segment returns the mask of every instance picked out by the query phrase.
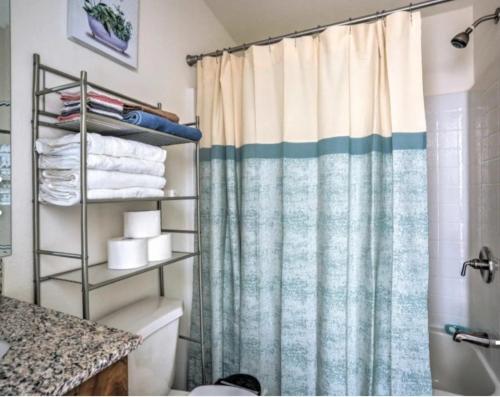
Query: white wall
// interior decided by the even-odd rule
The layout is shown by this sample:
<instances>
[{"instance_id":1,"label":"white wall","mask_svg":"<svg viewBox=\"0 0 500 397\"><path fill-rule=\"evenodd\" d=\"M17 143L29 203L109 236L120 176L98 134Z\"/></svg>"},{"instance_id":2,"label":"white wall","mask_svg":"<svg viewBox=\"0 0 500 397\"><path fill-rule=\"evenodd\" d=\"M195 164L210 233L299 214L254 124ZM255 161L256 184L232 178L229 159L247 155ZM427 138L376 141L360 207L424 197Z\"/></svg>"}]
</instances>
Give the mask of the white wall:
<instances>
[{"instance_id":1,"label":"white wall","mask_svg":"<svg viewBox=\"0 0 500 397\"><path fill-rule=\"evenodd\" d=\"M43 63L76 75L81 70L87 70L89 80L151 103L162 102L164 108L177 112L183 121L193 121L192 87L195 87L195 68L189 68L184 61L186 54L232 45L233 41L202 0L147 0L140 3L139 66L138 71L132 71L66 39L66 0L12 0L12 75L13 201L13 255L5 260L4 294L28 301L33 299L31 181L31 112L32 56L35 52L40 54ZM157 293L158 288L156 271L91 293L91 317L96 318L139 298ZM79 251L78 209L59 209L50 208L43 211L44 222L42 243L44 248L75 252ZM105 242L107 238L121 234L121 212L126 208L144 208L150 204L108 205L92 207L89 212L90 235L89 242L91 263L105 259ZM167 294L184 300L186 309L181 324L182 332L186 332L189 323L192 273L190 260L172 266L166 273ZM42 301L43 305L81 316L80 288L69 284L50 282L43 285ZM192 183L191 149L169 150L167 165L168 169L168 186L186 192ZM168 211L168 222L176 226L189 225L192 208L180 206L179 212ZM78 266L78 261L46 261L46 270ZM174 241L178 248L190 248L188 239ZM181 362L178 386L182 386L183 366Z\"/></svg>"},{"instance_id":2,"label":"white wall","mask_svg":"<svg viewBox=\"0 0 500 397\"><path fill-rule=\"evenodd\" d=\"M487 21L480 25L473 33L474 49L475 77L478 82L481 78L493 64L497 64L500 51L499 43L500 43L500 24L495 24L491 21ZM485 15L493 14L496 8L500 8L500 0L482 0L474 2L474 20L475 20Z\"/></svg>"},{"instance_id":3,"label":"white wall","mask_svg":"<svg viewBox=\"0 0 500 397\"><path fill-rule=\"evenodd\" d=\"M474 85L474 64L472 48L475 44L471 42L466 50L457 50L449 43L453 36L463 30L473 22L473 7L466 7L456 10L424 17L422 21L422 48L424 83L424 92L426 96L439 95L467 91Z\"/></svg>"}]
</instances>

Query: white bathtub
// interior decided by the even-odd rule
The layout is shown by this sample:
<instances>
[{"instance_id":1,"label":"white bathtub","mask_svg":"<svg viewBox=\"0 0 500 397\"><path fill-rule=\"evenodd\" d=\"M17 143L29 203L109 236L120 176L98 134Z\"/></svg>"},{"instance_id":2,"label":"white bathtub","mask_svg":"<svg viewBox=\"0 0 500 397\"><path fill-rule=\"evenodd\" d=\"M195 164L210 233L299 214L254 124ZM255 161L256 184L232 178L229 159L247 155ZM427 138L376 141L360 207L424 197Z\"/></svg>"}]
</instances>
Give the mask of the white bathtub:
<instances>
[{"instance_id":1,"label":"white bathtub","mask_svg":"<svg viewBox=\"0 0 500 397\"><path fill-rule=\"evenodd\" d=\"M431 366L433 385L433 395L500 395L500 382L491 367L487 362L485 354L487 349L464 342L458 344L452 340L452 336L437 328L430 328L430 344ZM492 354L500 354L500 350L495 350Z\"/></svg>"}]
</instances>

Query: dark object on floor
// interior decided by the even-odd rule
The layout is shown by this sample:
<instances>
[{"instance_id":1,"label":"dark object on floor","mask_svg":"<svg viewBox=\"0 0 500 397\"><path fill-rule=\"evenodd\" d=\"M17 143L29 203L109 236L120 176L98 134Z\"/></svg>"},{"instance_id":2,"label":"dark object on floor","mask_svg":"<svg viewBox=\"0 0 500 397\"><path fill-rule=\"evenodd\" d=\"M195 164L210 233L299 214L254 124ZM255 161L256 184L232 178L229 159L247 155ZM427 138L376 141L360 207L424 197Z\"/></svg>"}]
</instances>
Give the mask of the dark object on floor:
<instances>
[{"instance_id":1,"label":"dark object on floor","mask_svg":"<svg viewBox=\"0 0 500 397\"><path fill-rule=\"evenodd\" d=\"M260 396L261 394L261 387L259 381L254 377L250 375L246 374L234 374L227 377L219 379L215 383L216 385L220 385L240 387L247 389L252 392Z\"/></svg>"}]
</instances>

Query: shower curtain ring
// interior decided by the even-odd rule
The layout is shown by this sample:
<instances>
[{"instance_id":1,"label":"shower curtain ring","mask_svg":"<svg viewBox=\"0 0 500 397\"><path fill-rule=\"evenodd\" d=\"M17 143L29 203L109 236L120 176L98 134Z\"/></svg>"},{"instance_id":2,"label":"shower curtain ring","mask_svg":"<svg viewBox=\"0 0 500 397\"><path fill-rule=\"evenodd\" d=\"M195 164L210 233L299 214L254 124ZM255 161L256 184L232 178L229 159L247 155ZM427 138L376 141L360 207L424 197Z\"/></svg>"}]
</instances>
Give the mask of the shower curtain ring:
<instances>
[{"instance_id":1,"label":"shower curtain ring","mask_svg":"<svg viewBox=\"0 0 500 397\"><path fill-rule=\"evenodd\" d=\"M297 46L297 33L299 32L295 31L294 32L294 43L296 49Z\"/></svg>"},{"instance_id":2,"label":"shower curtain ring","mask_svg":"<svg viewBox=\"0 0 500 397\"><path fill-rule=\"evenodd\" d=\"M316 30L313 34L313 38L319 38L320 31L321 27L321 25L317 25L315 29Z\"/></svg>"},{"instance_id":3,"label":"shower curtain ring","mask_svg":"<svg viewBox=\"0 0 500 397\"><path fill-rule=\"evenodd\" d=\"M384 27L386 26L386 16L384 15L386 11L387 10L382 10L381 17Z\"/></svg>"},{"instance_id":4,"label":"shower curtain ring","mask_svg":"<svg viewBox=\"0 0 500 397\"><path fill-rule=\"evenodd\" d=\"M411 1L409 4L410 20L412 23L413 21L413 4Z\"/></svg>"},{"instance_id":5,"label":"shower curtain ring","mask_svg":"<svg viewBox=\"0 0 500 397\"><path fill-rule=\"evenodd\" d=\"M271 42L272 38L270 37L268 37L268 47L270 54L271 52Z\"/></svg>"}]
</instances>

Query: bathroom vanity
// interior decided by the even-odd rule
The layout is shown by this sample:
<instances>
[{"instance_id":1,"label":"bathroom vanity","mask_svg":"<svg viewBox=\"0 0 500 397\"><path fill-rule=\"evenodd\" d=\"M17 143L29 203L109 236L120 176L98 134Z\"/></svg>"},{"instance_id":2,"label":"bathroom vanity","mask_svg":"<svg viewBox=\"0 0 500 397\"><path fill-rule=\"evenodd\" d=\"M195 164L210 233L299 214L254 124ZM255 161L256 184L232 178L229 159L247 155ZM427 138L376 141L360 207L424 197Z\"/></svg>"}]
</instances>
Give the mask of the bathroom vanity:
<instances>
[{"instance_id":1,"label":"bathroom vanity","mask_svg":"<svg viewBox=\"0 0 500 397\"><path fill-rule=\"evenodd\" d=\"M9 344L9 349L0 362L0 395L128 395L127 356L143 342L140 336L112 328L49 309L6 297L0 297L0 338Z\"/></svg>"}]
</instances>

